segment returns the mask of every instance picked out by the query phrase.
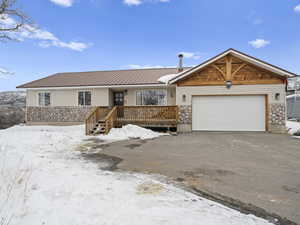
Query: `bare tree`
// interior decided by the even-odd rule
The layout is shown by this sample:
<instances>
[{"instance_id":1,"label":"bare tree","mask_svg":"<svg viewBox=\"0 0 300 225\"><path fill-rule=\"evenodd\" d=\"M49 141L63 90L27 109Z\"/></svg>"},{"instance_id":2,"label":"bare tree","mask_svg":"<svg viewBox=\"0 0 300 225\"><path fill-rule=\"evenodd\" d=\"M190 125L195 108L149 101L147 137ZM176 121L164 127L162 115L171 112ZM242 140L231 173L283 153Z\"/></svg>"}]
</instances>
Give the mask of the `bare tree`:
<instances>
[{"instance_id":1,"label":"bare tree","mask_svg":"<svg viewBox=\"0 0 300 225\"><path fill-rule=\"evenodd\" d=\"M15 37L15 33L21 31L26 25L26 24L30 23L29 19L26 15L26 14L16 7L16 0L0 0L0 41L4 41L17 40Z\"/></svg>"}]
</instances>

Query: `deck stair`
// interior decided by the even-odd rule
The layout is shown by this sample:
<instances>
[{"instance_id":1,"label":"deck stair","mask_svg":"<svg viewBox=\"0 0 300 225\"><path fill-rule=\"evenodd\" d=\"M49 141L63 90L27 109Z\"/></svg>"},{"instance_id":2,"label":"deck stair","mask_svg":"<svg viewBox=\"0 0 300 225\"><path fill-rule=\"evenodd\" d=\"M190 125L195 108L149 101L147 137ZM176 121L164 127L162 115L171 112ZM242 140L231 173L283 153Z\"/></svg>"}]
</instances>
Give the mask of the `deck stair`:
<instances>
[{"instance_id":1,"label":"deck stair","mask_svg":"<svg viewBox=\"0 0 300 225\"><path fill-rule=\"evenodd\" d=\"M105 125L105 121L103 120L99 120L95 125L91 132L92 135L103 134L107 133L105 131L106 128Z\"/></svg>"}]
</instances>

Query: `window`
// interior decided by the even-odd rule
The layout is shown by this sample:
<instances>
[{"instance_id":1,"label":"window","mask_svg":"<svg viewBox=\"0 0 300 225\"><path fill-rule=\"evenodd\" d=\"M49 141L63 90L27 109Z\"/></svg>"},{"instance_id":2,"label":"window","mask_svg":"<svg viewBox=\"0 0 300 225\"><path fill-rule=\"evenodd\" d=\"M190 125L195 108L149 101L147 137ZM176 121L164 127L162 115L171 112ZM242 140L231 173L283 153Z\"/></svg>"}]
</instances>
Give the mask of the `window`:
<instances>
[{"instance_id":1,"label":"window","mask_svg":"<svg viewBox=\"0 0 300 225\"><path fill-rule=\"evenodd\" d=\"M166 90L142 90L136 92L136 104L139 105L166 105L167 103L167 94Z\"/></svg>"},{"instance_id":2,"label":"window","mask_svg":"<svg viewBox=\"0 0 300 225\"><path fill-rule=\"evenodd\" d=\"M39 93L38 96L39 106L50 106L50 101L51 103L50 98L50 93L48 92L41 92L43 93Z\"/></svg>"},{"instance_id":3,"label":"window","mask_svg":"<svg viewBox=\"0 0 300 225\"><path fill-rule=\"evenodd\" d=\"M82 91L78 92L78 105L83 106L87 106L91 105L91 92L89 91Z\"/></svg>"}]
</instances>

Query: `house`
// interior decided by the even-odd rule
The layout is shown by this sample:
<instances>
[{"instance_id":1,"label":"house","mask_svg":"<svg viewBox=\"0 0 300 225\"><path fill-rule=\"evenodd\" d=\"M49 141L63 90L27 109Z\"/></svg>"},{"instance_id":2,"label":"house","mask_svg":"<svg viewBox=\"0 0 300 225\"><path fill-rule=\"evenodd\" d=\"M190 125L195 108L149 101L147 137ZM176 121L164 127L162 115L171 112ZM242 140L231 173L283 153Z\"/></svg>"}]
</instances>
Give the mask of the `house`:
<instances>
[{"instance_id":1,"label":"house","mask_svg":"<svg viewBox=\"0 0 300 225\"><path fill-rule=\"evenodd\" d=\"M300 94L292 94L287 96L287 118L290 119L297 119L295 120L300 121Z\"/></svg>"},{"instance_id":2,"label":"house","mask_svg":"<svg viewBox=\"0 0 300 225\"><path fill-rule=\"evenodd\" d=\"M227 50L195 67L187 68L182 68L182 55L179 68L167 68L149 69L104 71L69 73L60 73L19 86L27 90L27 105L26 120L28 124L81 124L86 120L87 134L92 133L100 126L105 133L112 127L128 123L139 124L145 126L176 126L179 132L202 131L256 131L285 132L286 110L286 92L287 78L295 76L295 74L233 49Z\"/></svg>"}]
</instances>

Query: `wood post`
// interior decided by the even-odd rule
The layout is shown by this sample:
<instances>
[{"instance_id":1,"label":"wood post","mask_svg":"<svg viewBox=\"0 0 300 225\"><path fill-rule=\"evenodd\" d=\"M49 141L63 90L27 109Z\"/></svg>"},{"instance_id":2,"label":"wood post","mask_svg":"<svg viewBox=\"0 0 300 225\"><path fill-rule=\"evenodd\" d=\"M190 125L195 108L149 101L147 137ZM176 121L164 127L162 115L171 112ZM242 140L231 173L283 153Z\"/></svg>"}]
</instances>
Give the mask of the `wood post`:
<instances>
[{"instance_id":1,"label":"wood post","mask_svg":"<svg viewBox=\"0 0 300 225\"><path fill-rule=\"evenodd\" d=\"M226 58L226 81L227 81L232 79L232 58L229 54Z\"/></svg>"}]
</instances>

